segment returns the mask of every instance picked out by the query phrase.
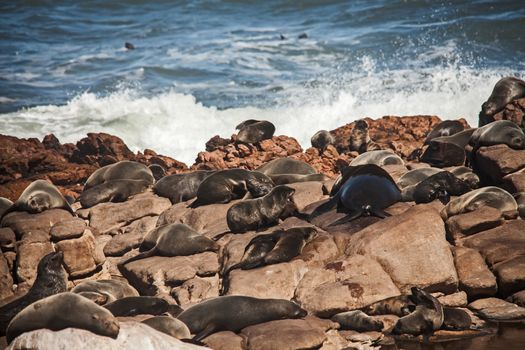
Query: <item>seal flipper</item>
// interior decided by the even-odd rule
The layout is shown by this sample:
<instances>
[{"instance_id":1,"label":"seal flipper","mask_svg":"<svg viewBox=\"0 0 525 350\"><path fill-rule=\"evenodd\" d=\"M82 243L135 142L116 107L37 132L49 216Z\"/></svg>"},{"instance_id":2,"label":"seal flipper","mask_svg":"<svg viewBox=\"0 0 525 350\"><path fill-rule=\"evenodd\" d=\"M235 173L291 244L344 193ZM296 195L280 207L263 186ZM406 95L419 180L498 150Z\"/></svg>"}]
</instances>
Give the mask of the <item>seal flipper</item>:
<instances>
[{"instance_id":1,"label":"seal flipper","mask_svg":"<svg viewBox=\"0 0 525 350\"><path fill-rule=\"evenodd\" d=\"M382 219L386 218L391 216L392 215L388 213L381 209L377 208L373 208L370 210L370 214L374 216L378 217Z\"/></svg>"},{"instance_id":2,"label":"seal flipper","mask_svg":"<svg viewBox=\"0 0 525 350\"><path fill-rule=\"evenodd\" d=\"M214 324L211 323L207 325L204 330L203 330L197 334L191 339L194 341L200 342L203 339L212 334L216 331L216 328Z\"/></svg>"},{"instance_id":3,"label":"seal flipper","mask_svg":"<svg viewBox=\"0 0 525 350\"><path fill-rule=\"evenodd\" d=\"M339 198L337 195L333 197L330 200L325 203L324 203L319 206L310 214L309 219L310 222L316 217L323 214L328 211L334 208L337 204L339 200Z\"/></svg>"},{"instance_id":4,"label":"seal flipper","mask_svg":"<svg viewBox=\"0 0 525 350\"><path fill-rule=\"evenodd\" d=\"M359 210L351 212L349 214L344 217L340 219L335 221L328 225L328 227L330 227L343 224L351 221L358 218L359 217L363 214L363 211Z\"/></svg>"}]
</instances>

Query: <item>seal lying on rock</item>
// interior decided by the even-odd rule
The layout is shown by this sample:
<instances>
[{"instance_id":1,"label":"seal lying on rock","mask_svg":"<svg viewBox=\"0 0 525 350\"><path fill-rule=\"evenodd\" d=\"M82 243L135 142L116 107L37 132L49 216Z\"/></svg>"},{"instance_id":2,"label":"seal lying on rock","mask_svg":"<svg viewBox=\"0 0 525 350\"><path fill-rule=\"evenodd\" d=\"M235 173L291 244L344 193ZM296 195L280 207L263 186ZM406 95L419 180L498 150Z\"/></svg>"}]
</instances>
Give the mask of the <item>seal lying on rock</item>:
<instances>
[{"instance_id":1,"label":"seal lying on rock","mask_svg":"<svg viewBox=\"0 0 525 350\"><path fill-rule=\"evenodd\" d=\"M471 317L469 315L466 311L457 308L443 307L444 318L443 323L441 328L447 330L456 330L456 331L469 329L471 325L472 321Z\"/></svg>"},{"instance_id":2,"label":"seal lying on rock","mask_svg":"<svg viewBox=\"0 0 525 350\"><path fill-rule=\"evenodd\" d=\"M414 189L413 198L417 204L431 202L436 199L439 199L443 204L447 204L450 200L450 196L459 196L471 190L469 186L463 181L459 179L451 173L447 171L442 171L431 176L419 183Z\"/></svg>"},{"instance_id":3,"label":"seal lying on rock","mask_svg":"<svg viewBox=\"0 0 525 350\"><path fill-rule=\"evenodd\" d=\"M46 255L39 261L37 269L37 275L35 281L27 294L20 298L0 307L0 336L4 335L7 327L12 318L22 310L31 304L39 300L55 294L61 293L67 291L67 273L62 265L63 261L63 252L53 252Z\"/></svg>"},{"instance_id":4,"label":"seal lying on rock","mask_svg":"<svg viewBox=\"0 0 525 350\"><path fill-rule=\"evenodd\" d=\"M444 136L435 138L431 140L420 158L422 162L425 162L433 166L438 167L460 166L465 164L466 156L465 148L468 144L472 135L476 129L472 128L473 129L468 129L450 136Z\"/></svg>"},{"instance_id":5,"label":"seal lying on rock","mask_svg":"<svg viewBox=\"0 0 525 350\"><path fill-rule=\"evenodd\" d=\"M320 154L322 154L326 149L328 145L332 145L336 142L334 137L329 131L325 130L321 130L317 132L311 137L311 146L318 149Z\"/></svg>"},{"instance_id":6,"label":"seal lying on rock","mask_svg":"<svg viewBox=\"0 0 525 350\"><path fill-rule=\"evenodd\" d=\"M443 169L431 167L425 167L423 168L419 168L411 170L401 176L396 183L399 188L403 189L410 186L414 186L418 184L422 181L435 174L443 171Z\"/></svg>"},{"instance_id":7,"label":"seal lying on rock","mask_svg":"<svg viewBox=\"0 0 525 350\"><path fill-rule=\"evenodd\" d=\"M92 187L85 191L80 195L79 200L83 208L89 208L100 203L109 202L123 202L133 195L144 192L150 185L148 181L140 180L135 180L122 179L118 180L110 180L96 186Z\"/></svg>"},{"instance_id":8,"label":"seal lying on rock","mask_svg":"<svg viewBox=\"0 0 525 350\"><path fill-rule=\"evenodd\" d=\"M307 312L291 301L279 299L261 299L245 296L224 296L204 301L182 312L177 318L185 323L195 336L192 340L199 341L216 332L223 331L228 331L237 332L249 326L274 320L302 318L306 316Z\"/></svg>"},{"instance_id":9,"label":"seal lying on rock","mask_svg":"<svg viewBox=\"0 0 525 350\"><path fill-rule=\"evenodd\" d=\"M66 292L47 297L34 303L27 307L15 316L8 326L6 337L8 343L23 333L39 329L48 329L54 331L58 331L67 328L77 328L87 330L99 335L117 338L120 328L117 319L106 309L83 297L73 293Z\"/></svg>"},{"instance_id":10,"label":"seal lying on rock","mask_svg":"<svg viewBox=\"0 0 525 350\"><path fill-rule=\"evenodd\" d=\"M98 293L106 296L106 300L104 304L126 297L135 296L139 296L139 294L135 288L134 288L126 282L114 279L109 280L86 280L72 288L71 292L79 294L82 293Z\"/></svg>"},{"instance_id":11,"label":"seal lying on rock","mask_svg":"<svg viewBox=\"0 0 525 350\"><path fill-rule=\"evenodd\" d=\"M14 203L4 214L5 216L8 212L23 211L33 214L39 213L49 209L65 209L72 213L74 213L70 205L64 197L54 185L44 180L36 180L29 185L22 193L18 199Z\"/></svg>"},{"instance_id":12,"label":"seal lying on rock","mask_svg":"<svg viewBox=\"0 0 525 350\"><path fill-rule=\"evenodd\" d=\"M504 109L506 105L514 100L525 97L525 81L522 80L515 77L504 77L497 82L488 100L482 104L481 112L479 114L479 128L494 121L494 115Z\"/></svg>"},{"instance_id":13,"label":"seal lying on rock","mask_svg":"<svg viewBox=\"0 0 525 350\"><path fill-rule=\"evenodd\" d=\"M398 156L390 150L373 150L361 154L351 161L350 166L355 166L359 165L372 164L379 166L390 165L404 165L404 161Z\"/></svg>"},{"instance_id":14,"label":"seal lying on rock","mask_svg":"<svg viewBox=\"0 0 525 350\"><path fill-rule=\"evenodd\" d=\"M248 143L256 143L273 137L275 130L275 126L271 122L267 121L260 121L251 119L243 122L236 126L236 129L239 130L236 140L237 142Z\"/></svg>"},{"instance_id":15,"label":"seal lying on rock","mask_svg":"<svg viewBox=\"0 0 525 350\"><path fill-rule=\"evenodd\" d=\"M437 124L426 137L424 144L428 144L432 140L438 137L446 136L450 136L458 133L464 130L464 125L460 121L454 120L446 120Z\"/></svg>"},{"instance_id":16,"label":"seal lying on rock","mask_svg":"<svg viewBox=\"0 0 525 350\"><path fill-rule=\"evenodd\" d=\"M399 319L395 325L392 331L395 334L410 334L416 336L422 334L429 334L441 328L444 317L443 308L440 302L432 295L416 287L411 287L412 294L409 298L415 303L415 311Z\"/></svg>"},{"instance_id":17,"label":"seal lying on rock","mask_svg":"<svg viewBox=\"0 0 525 350\"><path fill-rule=\"evenodd\" d=\"M154 184L155 179L150 169L146 165L132 161L122 161L108 165L98 169L94 172L91 175L86 181L84 187L84 191L95 186L111 180L119 180L123 179L132 180L144 180L150 185Z\"/></svg>"},{"instance_id":18,"label":"seal lying on rock","mask_svg":"<svg viewBox=\"0 0 525 350\"><path fill-rule=\"evenodd\" d=\"M353 311L345 312L334 315L331 319L332 321L336 322L340 325L342 330L354 330L358 332L378 331L379 332L383 329L384 325L382 321L374 319L358 309Z\"/></svg>"},{"instance_id":19,"label":"seal lying on rock","mask_svg":"<svg viewBox=\"0 0 525 350\"><path fill-rule=\"evenodd\" d=\"M272 175L289 174L308 175L313 174L317 174L317 170L307 163L303 161L298 160L289 158L279 158L268 162L267 162L255 170L268 176Z\"/></svg>"},{"instance_id":20,"label":"seal lying on rock","mask_svg":"<svg viewBox=\"0 0 525 350\"><path fill-rule=\"evenodd\" d=\"M160 165L158 164L152 164L148 167L150 170L156 182L162 178L165 177L166 173L166 169Z\"/></svg>"},{"instance_id":21,"label":"seal lying on rock","mask_svg":"<svg viewBox=\"0 0 525 350\"><path fill-rule=\"evenodd\" d=\"M175 174L167 176L161 179L154 185L153 189L156 194L165 198L169 198L173 205L174 204L189 200L197 196L197 190L204 179L217 171L194 171L194 172L182 174Z\"/></svg>"},{"instance_id":22,"label":"seal lying on rock","mask_svg":"<svg viewBox=\"0 0 525 350\"><path fill-rule=\"evenodd\" d=\"M170 316L155 316L142 321L145 324L159 331L178 339L187 339L191 338L191 334L187 326L181 321L177 319Z\"/></svg>"},{"instance_id":23,"label":"seal lying on rock","mask_svg":"<svg viewBox=\"0 0 525 350\"><path fill-rule=\"evenodd\" d=\"M376 302L361 309L363 311L368 315L386 315L391 314L400 317L407 316L410 312L410 308L415 305L407 295L401 295L392 297Z\"/></svg>"},{"instance_id":24,"label":"seal lying on rock","mask_svg":"<svg viewBox=\"0 0 525 350\"><path fill-rule=\"evenodd\" d=\"M520 150L525 149L525 135L519 126L512 122L507 120L499 120L476 129L473 133L468 143L473 147L473 152L483 146L490 146L500 144L505 144L511 148Z\"/></svg>"},{"instance_id":25,"label":"seal lying on rock","mask_svg":"<svg viewBox=\"0 0 525 350\"><path fill-rule=\"evenodd\" d=\"M103 307L110 311L114 316L118 317L133 316L143 314L159 315L168 311L169 305L167 301L161 298L149 296L131 296L129 297L125 297L104 305Z\"/></svg>"},{"instance_id":26,"label":"seal lying on rock","mask_svg":"<svg viewBox=\"0 0 525 350\"><path fill-rule=\"evenodd\" d=\"M479 176L474 173L471 168L469 168L465 166L457 166L443 169L449 171L457 177L467 183L471 189L475 189L479 188L480 184L480 180Z\"/></svg>"},{"instance_id":27,"label":"seal lying on rock","mask_svg":"<svg viewBox=\"0 0 525 350\"><path fill-rule=\"evenodd\" d=\"M255 198L263 196L270 192L274 185L271 179L266 175L257 171L250 171L243 169L230 169L218 171L205 178L200 185L197 191L197 199L191 203L190 207L193 208L203 205L218 203L227 203L232 200L242 198L248 191Z\"/></svg>"},{"instance_id":28,"label":"seal lying on rock","mask_svg":"<svg viewBox=\"0 0 525 350\"><path fill-rule=\"evenodd\" d=\"M292 197L296 189L282 185L274 187L266 196L260 198L242 201L233 205L228 209L226 218L229 229L235 233L240 233L273 225L277 223L279 219L289 216L297 209Z\"/></svg>"},{"instance_id":29,"label":"seal lying on rock","mask_svg":"<svg viewBox=\"0 0 525 350\"><path fill-rule=\"evenodd\" d=\"M276 186L279 185L284 185L294 183L314 181L325 181L326 179L325 175L321 174L310 174L306 175L292 174L280 174L276 175L271 175L269 176L272 180Z\"/></svg>"}]
</instances>

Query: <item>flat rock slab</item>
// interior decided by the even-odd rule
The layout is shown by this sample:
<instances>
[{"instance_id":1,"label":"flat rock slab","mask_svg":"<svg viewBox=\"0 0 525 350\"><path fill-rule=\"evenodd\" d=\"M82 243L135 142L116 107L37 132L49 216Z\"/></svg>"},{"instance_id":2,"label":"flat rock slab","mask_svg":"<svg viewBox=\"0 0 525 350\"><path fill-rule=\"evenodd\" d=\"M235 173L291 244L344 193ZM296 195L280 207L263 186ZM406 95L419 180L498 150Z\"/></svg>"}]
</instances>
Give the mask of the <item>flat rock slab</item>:
<instances>
[{"instance_id":1,"label":"flat rock slab","mask_svg":"<svg viewBox=\"0 0 525 350\"><path fill-rule=\"evenodd\" d=\"M452 242L454 242L466 236L474 234L483 231L491 229L500 225L503 223L503 214L497 209L490 207L482 207L474 211L454 216L450 218L446 221L446 227L449 238Z\"/></svg>"},{"instance_id":2,"label":"flat rock slab","mask_svg":"<svg viewBox=\"0 0 525 350\"><path fill-rule=\"evenodd\" d=\"M103 264L105 260L105 256L98 256L96 250L95 239L93 235L89 230L85 230L84 234L80 238L63 240L56 244L58 250L64 252L64 265L67 272L72 278L84 276L94 271L97 267L99 265Z\"/></svg>"},{"instance_id":3,"label":"flat rock slab","mask_svg":"<svg viewBox=\"0 0 525 350\"><path fill-rule=\"evenodd\" d=\"M295 204L300 212L307 206L312 203L316 202L325 198L326 196L324 195L323 188L324 186L322 182L314 181L306 182L287 184L286 186L296 189L293 198Z\"/></svg>"},{"instance_id":4,"label":"flat rock slab","mask_svg":"<svg viewBox=\"0 0 525 350\"><path fill-rule=\"evenodd\" d=\"M498 287L495 277L486 264L484 259L478 251L474 249L465 247L455 247L453 250L456 269L458 274L459 282L459 289L465 291L471 299L482 297L492 296L496 294Z\"/></svg>"},{"instance_id":5,"label":"flat rock slab","mask_svg":"<svg viewBox=\"0 0 525 350\"><path fill-rule=\"evenodd\" d=\"M179 305L185 308L190 305L196 304L205 299L219 296L219 277L217 273L216 275L209 277L199 277L197 276L184 282L181 286L175 287L171 290L171 295L178 301Z\"/></svg>"},{"instance_id":6,"label":"flat rock slab","mask_svg":"<svg viewBox=\"0 0 525 350\"><path fill-rule=\"evenodd\" d=\"M468 302L467 295L464 291L460 291L460 292L455 293L438 297L438 301L444 306L451 307L463 307L467 306Z\"/></svg>"},{"instance_id":7,"label":"flat rock slab","mask_svg":"<svg viewBox=\"0 0 525 350\"><path fill-rule=\"evenodd\" d=\"M224 331L215 333L203 339L203 343L215 350L245 350L245 340L240 336L230 331Z\"/></svg>"},{"instance_id":8,"label":"flat rock slab","mask_svg":"<svg viewBox=\"0 0 525 350\"><path fill-rule=\"evenodd\" d=\"M66 239L70 239L77 238L81 237L85 230L87 225L83 219L77 218L72 218L72 219L61 221L52 226L50 231L51 239L55 242L60 241Z\"/></svg>"},{"instance_id":9,"label":"flat rock slab","mask_svg":"<svg viewBox=\"0 0 525 350\"><path fill-rule=\"evenodd\" d=\"M501 180L504 176L519 170L525 168L525 150L515 150L503 144L487 147L481 147L477 152L476 163L479 169L483 169L484 173L496 182L501 182Z\"/></svg>"},{"instance_id":10,"label":"flat rock slab","mask_svg":"<svg viewBox=\"0 0 525 350\"><path fill-rule=\"evenodd\" d=\"M18 248L18 252L16 268L16 275L19 282L25 282L32 285L36 277L37 269L38 264L42 257L54 251L52 243L48 242L38 242L36 243L29 243L21 244Z\"/></svg>"},{"instance_id":11,"label":"flat rock slab","mask_svg":"<svg viewBox=\"0 0 525 350\"><path fill-rule=\"evenodd\" d=\"M525 289L525 256L519 256L497 264L493 268L498 280L498 285L500 293L504 296L507 296L515 292Z\"/></svg>"},{"instance_id":12,"label":"flat rock slab","mask_svg":"<svg viewBox=\"0 0 525 350\"><path fill-rule=\"evenodd\" d=\"M34 231L42 231L49 234L51 227L57 223L62 221L69 220L73 218L72 214L68 211L61 209L51 209L37 214L31 214L24 212L16 212L10 213L3 217L0 226L5 227L9 227L16 233L17 237L23 237L26 233Z\"/></svg>"},{"instance_id":13,"label":"flat rock slab","mask_svg":"<svg viewBox=\"0 0 525 350\"><path fill-rule=\"evenodd\" d=\"M432 291L440 291L446 293L452 293L457 290L458 280L451 252L446 237L444 224L438 211L430 205L417 205L396 216L392 216L382 220L352 235L348 242L346 249L346 255L360 254L368 256L378 261L402 293L408 294L412 285Z\"/></svg>"},{"instance_id":14,"label":"flat rock slab","mask_svg":"<svg viewBox=\"0 0 525 350\"><path fill-rule=\"evenodd\" d=\"M157 216L148 216L132 222L132 223L119 229L118 234L114 235L110 241L104 246L104 254L107 256L121 256L133 249L139 247L142 242L145 235L149 232L154 229L158 218Z\"/></svg>"},{"instance_id":15,"label":"flat rock slab","mask_svg":"<svg viewBox=\"0 0 525 350\"><path fill-rule=\"evenodd\" d=\"M477 300L468 305L468 308L476 312L483 318L491 320L498 320L500 321L521 319L525 318L525 308L519 306L515 304L496 298L486 298Z\"/></svg>"}]
</instances>

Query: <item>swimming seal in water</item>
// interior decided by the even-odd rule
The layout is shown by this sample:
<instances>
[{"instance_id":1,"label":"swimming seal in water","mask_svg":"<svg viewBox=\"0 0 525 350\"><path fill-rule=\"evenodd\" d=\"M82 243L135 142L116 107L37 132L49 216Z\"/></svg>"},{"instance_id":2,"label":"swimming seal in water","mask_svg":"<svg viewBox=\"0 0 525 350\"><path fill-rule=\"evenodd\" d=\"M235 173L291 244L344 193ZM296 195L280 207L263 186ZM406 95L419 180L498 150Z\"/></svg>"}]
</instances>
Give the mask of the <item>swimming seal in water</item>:
<instances>
[{"instance_id":1,"label":"swimming seal in water","mask_svg":"<svg viewBox=\"0 0 525 350\"><path fill-rule=\"evenodd\" d=\"M232 200L242 198L248 191L255 198L263 196L270 192L274 185L271 179L266 175L257 171L251 171L243 169L229 169L218 171L205 178L200 185L197 191L197 199L191 203L189 207L194 208L203 205L218 203L227 203Z\"/></svg>"},{"instance_id":2,"label":"swimming seal in water","mask_svg":"<svg viewBox=\"0 0 525 350\"><path fill-rule=\"evenodd\" d=\"M279 219L282 219L292 214L297 209L292 197L296 189L282 185L274 187L268 194L260 198L244 200L231 206L228 210L226 218L228 226L231 232L240 233L273 225L277 223Z\"/></svg>"},{"instance_id":3,"label":"swimming seal in water","mask_svg":"<svg viewBox=\"0 0 525 350\"><path fill-rule=\"evenodd\" d=\"M18 199L4 214L15 211L24 211L33 214L40 213L49 209L65 209L72 213L74 213L70 205L64 197L54 185L44 180L36 180L31 183L22 193Z\"/></svg>"},{"instance_id":4,"label":"swimming seal in water","mask_svg":"<svg viewBox=\"0 0 525 350\"><path fill-rule=\"evenodd\" d=\"M132 180L145 180L149 185L153 184L155 180L151 171L146 165L133 161L122 161L108 165L98 169L89 176L84 185L84 191L95 186L111 180L119 180L123 179Z\"/></svg>"},{"instance_id":5,"label":"swimming seal in water","mask_svg":"<svg viewBox=\"0 0 525 350\"><path fill-rule=\"evenodd\" d=\"M293 174L304 175L317 174L317 171L309 164L303 161L298 160L289 158L278 158L264 164L255 170L259 172L269 176L275 175L288 174Z\"/></svg>"},{"instance_id":6,"label":"swimming seal in water","mask_svg":"<svg viewBox=\"0 0 525 350\"><path fill-rule=\"evenodd\" d=\"M158 195L169 199L174 204L184 201L186 201L196 197L198 189L203 180L210 175L217 171L195 171L190 173L169 175L157 181L153 188L154 192Z\"/></svg>"},{"instance_id":7,"label":"swimming seal in water","mask_svg":"<svg viewBox=\"0 0 525 350\"><path fill-rule=\"evenodd\" d=\"M311 137L311 146L318 149L320 154L322 154L326 149L328 145L332 145L336 142L334 137L329 131L325 130L321 130L317 132Z\"/></svg>"},{"instance_id":8,"label":"swimming seal in water","mask_svg":"<svg viewBox=\"0 0 525 350\"><path fill-rule=\"evenodd\" d=\"M450 199L450 196L459 196L468 192L471 190L467 183L461 180L451 173L447 171L441 171L427 178L416 185L413 195L413 198L416 204L433 202L431 201L438 199L444 204L448 203Z\"/></svg>"},{"instance_id":9,"label":"swimming seal in water","mask_svg":"<svg viewBox=\"0 0 525 350\"><path fill-rule=\"evenodd\" d=\"M75 328L87 330L99 335L117 338L120 328L117 319L106 309L83 297L73 293L65 292L44 298L30 305L16 315L10 323L7 329L6 339L8 343L23 333L39 329L48 329L54 331L58 331L67 328Z\"/></svg>"},{"instance_id":10,"label":"swimming seal in water","mask_svg":"<svg viewBox=\"0 0 525 350\"><path fill-rule=\"evenodd\" d=\"M141 314L161 315L169 310L169 303L165 300L161 298L149 296L131 296L127 297L121 298L102 306L110 311L115 317L135 316Z\"/></svg>"},{"instance_id":11,"label":"swimming seal in water","mask_svg":"<svg viewBox=\"0 0 525 350\"><path fill-rule=\"evenodd\" d=\"M446 136L450 136L462 131L465 129L463 124L459 121L455 120L446 120L439 123L435 126L433 128L426 138L424 144L429 144L430 141L438 137Z\"/></svg>"},{"instance_id":12,"label":"swimming seal in water","mask_svg":"<svg viewBox=\"0 0 525 350\"><path fill-rule=\"evenodd\" d=\"M275 130L275 126L271 122L267 121L262 121L250 119L243 122L236 126L239 131L237 135L236 141L244 143L256 143L273 137Z\"/></svg>"},{"instance_id":13,"label":"swimming seal in water","mask_svg":"<svg viewBox=\"0 0 525 350\"><path fill-rule=\"evenodd\" d=\"M296 304L288 300L276 299L261 299L245 296L223 296L212 299L206 300L183 311L177 318L185 323L195 336L192 340L199 341L216 332L223 331L228 331L237 332L251 325L258 324L274 320L291 318L292 319L305 317L308 313Z\"/></svg>"},{"instance_id":14,"label":"swimming seal in water","mask_svg":"<svg viewBox=\"0 0 525 350\"><path fill-rule=\"evenodd\" d=\"M39 261L37 269L37 275L35 281L27 293L23 296L0 307L0 336L5 335L5 331L9 323L18 313L31 304L39 300L55 294L61 293L67 291L67 273L62 265L63 261L63 252L53 252L46 255Z\"/></svg>"},{"instance_id":15,"label":"swimming seal in water","mask_svg":"<svg viewBox=\"0 0 525 350\"><path fill-rule=\"evenodd\" d=\"M120 180L110 180L83 191L79 198L79 200L83 208L89 208L100 203L111 202L123 202L132 196L144 192L150 185L149 181L139 180L118 179Z\"/></svg>"},{"instance_id":16,"label":"swimming seal in water","mask_svg":"<svg viewBox=\"0 0 525 350\"><path fill-rule=\"evenodd\" d=\"M504 109L506 105L514 100L525 97L525 81L522 80L515 77L504 77L496 83L490 96L482 105L479 115L479 127L484 126L494 121L494 115Z\"/></svg>"},{"instance_id":17,"label":"swimming seal in water","mask_svg":"<svg viewBox=\"0 0 525 350\"><path fill-rule=\"evenodd\" d=\"M358 332L378 331L379 332L383 329L384 325L382 321L369 316L363 312L359 310L350 311L336 314L330 319L335 322L340 324L342 330L354 330Z\"/></svg>"}]
</instances>

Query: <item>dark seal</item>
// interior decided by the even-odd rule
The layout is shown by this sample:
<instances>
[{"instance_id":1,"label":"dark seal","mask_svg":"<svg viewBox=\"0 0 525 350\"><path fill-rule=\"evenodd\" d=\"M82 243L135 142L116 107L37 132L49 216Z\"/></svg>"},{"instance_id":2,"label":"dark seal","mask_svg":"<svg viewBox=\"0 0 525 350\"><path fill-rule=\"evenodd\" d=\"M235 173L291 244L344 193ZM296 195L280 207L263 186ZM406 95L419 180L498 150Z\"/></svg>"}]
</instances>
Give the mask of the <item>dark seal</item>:
<instances>
[{"instance_id":1,"label":"dark seal","mask_svg":"<svg viewBox=\"0 0 525 350\"><path fill-rule=\"evenodd\" d=\"M506 77L501 79L496 83L492 92L487 101L482 104L481 112L479 114L479 122L478 126L481 127L494 121L494 115L504 109L506 105L514 100L525 97L525 81L514 77Z\"/></svg>"},{"instance_id":2,"label":"dark seal","mask_svg":"<svg viewBox=\"0 0 525 350\"><path fill-rule=\"evenodd\" d=\"M273 137L275 131L275 127L272 123L268 121L251 120L247 120L236 126L239 131L237 135L236 141L244 143L256 143Z\"/></svg>"},{"instance_id":3,"label":"dark seal","mask_svg":"<svg viewBox=\"0 0 525 350\"><path fill-rule=\"evenodd\" d=\"M166 169L162 166L158 164L151 164L149 167L149 168L152 173L155 180L156 182L166 176Z\"/></svg>"},{"instance_id":4,"label":"dark seal","mask_svg":"<svg viewBox=\"0 0 525 350\"><path fill-rule=\"evenodd\" d=\"M358 332L362 332L375 331L380 332L384 326L383 322L379 320L369 316L363 312L359 310L350 311L336 314L330 319L335 322L340 324L342 330L354 330Z\"/></svg>"},{"instance_id":5,"label":"dark seal","mask_svg":"<svg viewBox=\"0 0 525 350\"><path fill-rule=\"evenodd\" d=\"M450 136L458 133L464 130L464 125L460 121L454 120L446 120L437 124L430 132L427 136L425 140L424 144L428 144L432 140L438 137L446 136Z\"/></svg>"},{"instance_id":6,"label":"dark seal","mask_svg":"<svg viewBox=\"0 0 525 350\"><path fill-rule=\"evenodd\" d=\"M443 171L435 174L422 181L416 185L413 195L413 198L416 204L433 202L432 201L438 198L443 204L447 204L450 200L450 196L459 196L470 191L471 189L467 183L461 180L451 173L447 171Z\"/></svg>"},{"instance_id":7,"label":"dark seal","mask_svg":"<svg viewBox=\"0 0 525 350\"><path fill-rule=\"evenodd\" d=\"M204 179L217 171L194 171L194 172L182 174L175 174L166 176L158 181L153 188L154 192L158 195L169 199L174 204L192 199L196 197L198 188Z\"/></svg>"},{"instance_id":8,"label":"dark seal","mask_svg":"<svg viewBox=\"0 0 525 350\"><path fill-rule=\"evenodd\" d=\"M83 191L79 198L79 200L83 208L89 208L100 203L111 202L123 202L132 196L143 192L148 188L150 184L148 181L140 180L135 180L122 179L118 180L110 180L98 185Z\"/></svg>"},{"instance_id":9,"label":"dark seal","mask_svg":"<svg viewBox=\"0 0 525 350\"><path fill-rule=\"evenodd\" d=\"M269 176L271 175L292 174L304 175L317 174L317 171L309 164L303 161L298 160L289 158L279 158L271 161L263 165L255 170Z\"/></svg>"},{"instance_id":10,"label":"dark seal","mask_svg":"<svg viewBox=\"0 0 525 350\"><path fill-rule=\"evenodd\" d=\"M311 137L311 146L319 150L320 154L321 154L325 151L328 146L328 145L332 145L336 142L334 137L329 131L325 130L321 130L317 132Z\"/></svg>"},{"instance_id":11,"label":"dark seal","mask_svg":"<svg viewBox=\"0 0 525 350\"><path fill-rule=\"evenodd\" d=\"M84 190L88 189L95 186L111 180L119 180L123 179L132 180L145 180L149 185L153 184L155 180L151 171L146 165L133 161L122 161L108 165L98 169L90 175L90 177L85 181Z\"/></svg>"},{"instance_id":12,"label":"dark seal","mask_svg":"<svg viewBox=\"0 0 525 350\"><path fill-rule=\"evenodd\" d=\"M169 303L165 300L161 298L149 296L131 296L129 297L125 297L104 305L103 307L110 311L115 317L135 316L141 314L161 315L169 310Z\"/></svg>"},{"instance_id":13,"label":"dark seal","mask_svg":"<svg viewBox=\"0 0 525 350\"><path fill-rule=\"evenodd\" d=\"M471 324L472 320L468 313L465 311L457 308L443 307L444 318L443 323L441 328L447 330L453 330L457 331L470 329Z\"/></svg>"},{"instance_id":14,"label":"dark seal","mask_svg":"<svg viewBox=\"0 0 525 350\"><path fill-rule=\"evenodd\" d=\"M10 200L6 198L2 197L0 197L0 220L3 216L5 212L6 214L11 206L12 206L13 202Z\"/></svg>"}]
</instances>

